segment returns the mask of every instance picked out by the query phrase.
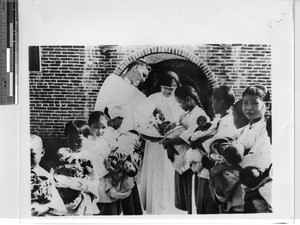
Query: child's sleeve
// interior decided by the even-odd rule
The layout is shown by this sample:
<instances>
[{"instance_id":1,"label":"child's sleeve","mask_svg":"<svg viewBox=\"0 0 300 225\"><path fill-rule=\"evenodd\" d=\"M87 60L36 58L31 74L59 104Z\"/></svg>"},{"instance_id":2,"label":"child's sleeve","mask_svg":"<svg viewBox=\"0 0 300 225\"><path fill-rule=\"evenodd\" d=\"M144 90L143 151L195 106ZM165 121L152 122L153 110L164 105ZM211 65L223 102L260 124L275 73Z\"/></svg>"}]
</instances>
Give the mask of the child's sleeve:
<instances>
[{"instance_id":1,"label":"child's sleeve","mask_svg":"<svg viewBox=\"0 0 300 225\"><path fill-rule=\"evenodd\" d=\"M47 205L49 208L49 213L57 215L65 215L67 212L66 208L61 197L58 192L58 191L55 186L55 182L52 175L50 174L49 178L51 182L51 191L52 197ZM53 171L53 169L50 170Z\"/></svg>"},{"instance_id":2,"label":"child's sleeve","mask_svg":"<svg viewBox=\"0 0 300 225\"><path fill-rule=\"evenodd\" d=\"M190 138L194 131L197 126L196 122L195 124L191 124L191 126L180 134L179 137L183 140L188 144L190 144Z\"/></svg>"}]
</instances>

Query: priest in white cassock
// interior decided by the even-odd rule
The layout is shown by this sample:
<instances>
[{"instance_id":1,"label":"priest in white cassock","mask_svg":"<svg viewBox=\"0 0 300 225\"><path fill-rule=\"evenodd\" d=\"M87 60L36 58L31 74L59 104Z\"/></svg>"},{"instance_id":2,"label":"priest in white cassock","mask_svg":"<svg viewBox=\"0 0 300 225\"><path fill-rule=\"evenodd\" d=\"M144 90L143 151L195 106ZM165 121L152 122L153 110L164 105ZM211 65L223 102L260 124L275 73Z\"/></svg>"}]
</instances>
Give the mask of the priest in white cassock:
<instances>
[{"instance_id":1,"label":"priest in white cassock","mask_svg":"<svg viewBox=\"0 0 300 225\"><path fill-rule=\"evenodd\" d=\"M120 76L113 74L109 75L104 82L98 94L94 110L97 111L103 111L107 105L111 103L115 103L123 106L124 112L124 119L122 125L120 129L122 131L135 130L140 124L144 124L148 121L150 116L159 114L160 118L163 119L164 117L160 109L156 108L156 106L147 98L145 94L138 90L137 86L142 82L146 80L152 68L144 62L139 60L138 60L131 63L127 68L126 72Z\"/></svg>"}]
</instances>

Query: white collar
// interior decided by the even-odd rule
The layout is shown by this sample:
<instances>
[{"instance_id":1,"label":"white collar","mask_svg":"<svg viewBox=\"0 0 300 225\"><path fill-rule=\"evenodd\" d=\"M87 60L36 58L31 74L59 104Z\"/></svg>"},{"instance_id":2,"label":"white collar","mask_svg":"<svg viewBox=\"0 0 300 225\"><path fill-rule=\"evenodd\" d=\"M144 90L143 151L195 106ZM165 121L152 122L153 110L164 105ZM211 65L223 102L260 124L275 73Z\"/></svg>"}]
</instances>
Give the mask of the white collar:
<instances>
[{"instance_id":1,"label":"white collar","mask_svg":"<svg viewBox=\"0 0 300 225\"><path fill-rule=\"evenodd\" d=\"M251 124L250 123L248 124L249 128L250 129L258 127L262 127L265 126L266 123L263 117L261 117L263 118L255 123Z\"/></svg>"}]
</instances>

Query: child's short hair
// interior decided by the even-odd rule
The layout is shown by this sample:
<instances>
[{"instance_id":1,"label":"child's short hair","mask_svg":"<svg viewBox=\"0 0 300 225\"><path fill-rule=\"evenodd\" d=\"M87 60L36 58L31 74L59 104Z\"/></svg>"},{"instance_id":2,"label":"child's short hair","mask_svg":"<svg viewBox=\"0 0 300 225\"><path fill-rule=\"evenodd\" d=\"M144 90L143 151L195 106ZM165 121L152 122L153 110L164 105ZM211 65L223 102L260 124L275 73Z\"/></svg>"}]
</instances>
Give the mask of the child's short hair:
<instances>
[{"instance_id":1,"label":"child's short hair","mask_svg":"<svg viewBox=\"0 0 300 225\"><path fill-rule=\"evenodd\" d=\"M234 104L235 100L235 95L231 87L224 85L221 86L214 90L212 96L216 99L220 100L221 99L223 100L226 107L228 109Z\"/></svg>"},{"instance_id":2,"label":"child's short hair","mask_svg":"<svg viewBox=\"0 0 300 225\"><path fill-rule=\"evenodd\" d=\"M245 91L243 92L242 97L246 96L247 95L253 95L258 97L263 101L265 102L270 101L270 94L264 86L258 85L253 85L255 86L251 86L247 87Z\"/></svg>"},{"instance_id":3,"label":"child's short hair","mask_svg":"<svg viewBox=\"0 0 300 225\"><path fill-rule=\"evenodd\" d=\"M234 142L225 149L223 151L223 155L226 162L232 165L236 165L241 162L244 155L244 148L240 143L236 142Z\"/></svg>"},{"instance_id":4,"label":"child's short hair","mask_svg":"<svg viewBox=\"0 0 300 225\"><path fill-rule=\"evenodd\" d=\"M72 120L67 123L65 127L64 133L66 137L70 135L71 134L81 134L85 137L87 137L92 134L91 133L89 126L84 121L80 120Z\"/></svg>"},{"instance_id":5,"label":"child's short hair","mask_svg":"<svg viewBox=\"0 0 300 225\"><path fill-rule=\"evenodd\" d=\"M33 149L37 149L42 150L43 148L43 143L42 138L37 135L31 134L30 137L31 137L30 144L30 148Z\"/></svg>"},{"instance_id":6,"label":"child's short hair","mask_svg":"<svg viewBox=\"0 0 300 225\"><path fill-rule=\"evenodd\" d=\"M197 118L197 122L198 126L202 121L204 125L207 121L207 118L204 116L202 115Z\"/></svg>"},{"instance_id":7,"label":"child's short hair","mask_svg":"<svg viewBox=\"0 0 300 225\"><path fill-rule=\"evenodd\" d=\"M101 117L105 117L107 120L107 118L103 112L99 111L94 111L89 115L88 124L90 126L94 123L99 121Z\"/></svg>"}]
</instances>

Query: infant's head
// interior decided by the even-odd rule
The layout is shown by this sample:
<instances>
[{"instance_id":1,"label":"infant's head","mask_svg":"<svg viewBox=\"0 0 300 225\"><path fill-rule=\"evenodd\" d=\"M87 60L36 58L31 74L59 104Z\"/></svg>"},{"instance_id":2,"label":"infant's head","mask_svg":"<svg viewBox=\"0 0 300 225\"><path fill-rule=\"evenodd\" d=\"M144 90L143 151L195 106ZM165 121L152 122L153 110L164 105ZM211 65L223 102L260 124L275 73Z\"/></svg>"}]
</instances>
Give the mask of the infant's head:
<instances>
[{"instance_id":1,"label":"infant's head","mask_svg":"<svg viewBox=\"0 0 300 225\"><path fill-rule=\"evenodd\" d=\"M134 177L137 174L138 170L136 166L133 162L130 161L132 160L127 159L124 163L123 168L124 166L124 174L125 174L130 177Z\"/></svg>"},{"instance_id":2,"label":"infant's head","mask_svg":"<svg viewBox=\"0 0 300 225\"><path fill-rule=\"evenodd\" d=\"M221 162L225 162L230 165L236 165L241 162L242 159L244 154L244 147L239 143L230 138L219 138L212 142L210 149L211 151L210 158L214 160L215 161Z\"/></svg>"},{"instance_id":3,"label":"infant's head","mask_svg":"<svg viewBox=\"0 0 300 225\"><path fill-rule=\"evenodd\" d=\"M207 118L204 116L200 116L197 118L197 122L198 126L203 127L207 122Z\"/></svg>"},{"instance_id":4,"label":"infant's head","mask_svg":"<svg viewBox=\"0 0 300 225\"><path fill-rule=\"evenodd\" d=\"M39 136L35 135L31 135L30 147L31 155L31 168L33 168L39 164L45 152L43 148L43 144L42 140Z\"/></svg>"},{"instance_id":5,"label":"infant's head","mask_svg":"<svg viewBox=\"0 0 300 225\"><path fill-rule=\"evenodd\" d=\"M238 164L242 161L244 154L244 148L241 144L237 142L234 142L230 145L225 149L224 148L223 155L225 160L227 164L233 165L237 165Z\"/></svg>"}]
</instances>

